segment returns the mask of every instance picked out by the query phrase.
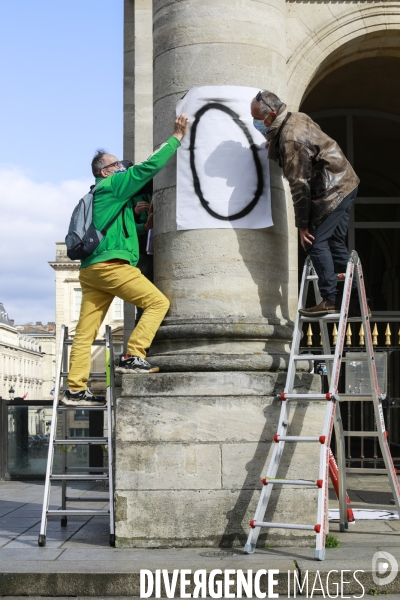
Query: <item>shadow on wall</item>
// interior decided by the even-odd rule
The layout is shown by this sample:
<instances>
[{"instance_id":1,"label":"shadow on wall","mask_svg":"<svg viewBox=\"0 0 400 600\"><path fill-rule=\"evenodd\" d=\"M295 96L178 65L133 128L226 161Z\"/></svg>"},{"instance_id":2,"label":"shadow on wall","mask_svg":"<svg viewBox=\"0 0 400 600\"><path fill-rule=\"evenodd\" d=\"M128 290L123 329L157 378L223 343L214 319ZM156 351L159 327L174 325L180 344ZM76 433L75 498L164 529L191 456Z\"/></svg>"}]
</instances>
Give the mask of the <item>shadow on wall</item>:
<instances>
[{"instance_id":1,"label":"shadow on wall","mask_svg":"<svg viewBox=\"0 0 400 600\"><path fill-rule=\"evenodd\" d=\"M259 499L262 487L261 480L266 474L266 462L276 430L281 405L281 401L276 398L272 404L268 405L264 411L265 424L253 457L246 465L246 475L235 505L232 510L227 513L228 522L224 533L219 542L219 547L245 546L250 530L249 522L244 519L255 494L254 508ZM295 409L291 411L291 426L290 435L299 436L302 431L307 409L306 405L295 404ZM281 492L285 493L282 486L277 486L272 492L264 520L272 523L280 501ZM284 460L281 460L277 475L281 478L285 479L292 461L297 444L288 444L285 448ZM274 390L274 396L283 390L286 379L286 374L282 373L277 378ZM262 529L258 539L258 546L262 548L268 539L268 530ZM301 377L295 377L295 387L301 387Z\"/></svg>"},{"instance_id":2,"label":"shadow on wall","mask_svg":"<svg viewBox=\"0 0 400 600\"><path fill-rule=\"evenodd\" d=\"M289 290L288 286L289 274L288 217L281 169L270 161L271 186L271 207L274 226L264 229L235 229L241 255L244 263L258 289L262 316L267 319L269 324L279 325L282 318L292 324L289 315ZM252 151L238 142L232 140L222 142L207 159L204 166L206 175L226 179L226 184L232 191L229 202L229 215L235 214L244 208L253 199L257 186L255 171L250 175L243 172L243 165L249 165L253 161ZM257 148L260 153L267 151L263 144ZM266 202L265 197L261 196L259 202ZM281 350L285 354L283 343Z\"/></svg>"}]
</instances>

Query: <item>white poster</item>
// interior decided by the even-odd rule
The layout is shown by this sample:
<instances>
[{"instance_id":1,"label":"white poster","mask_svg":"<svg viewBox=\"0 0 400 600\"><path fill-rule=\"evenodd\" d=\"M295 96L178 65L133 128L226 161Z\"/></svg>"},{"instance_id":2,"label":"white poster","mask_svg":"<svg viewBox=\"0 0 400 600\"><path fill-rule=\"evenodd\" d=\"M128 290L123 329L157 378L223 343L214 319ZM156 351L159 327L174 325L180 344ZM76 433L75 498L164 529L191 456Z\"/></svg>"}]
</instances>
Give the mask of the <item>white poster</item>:
<instances>
[{"instance_id":1,"label":"white poster","mask_svg":"<svg viewBox=\"0 0 400 600\"><path fill-rule=\"evenodd\" d=\"M212 228L264 228L272 226L269 166L265 145L266 141L261 133L255 129L250 111L250 103L259 90L255 88L232 86L206 86L191 89L177 104L177 114L185 113L189 117L190 127L178 150L177 167L177 230Z\"/></svg>"}]
</instances>

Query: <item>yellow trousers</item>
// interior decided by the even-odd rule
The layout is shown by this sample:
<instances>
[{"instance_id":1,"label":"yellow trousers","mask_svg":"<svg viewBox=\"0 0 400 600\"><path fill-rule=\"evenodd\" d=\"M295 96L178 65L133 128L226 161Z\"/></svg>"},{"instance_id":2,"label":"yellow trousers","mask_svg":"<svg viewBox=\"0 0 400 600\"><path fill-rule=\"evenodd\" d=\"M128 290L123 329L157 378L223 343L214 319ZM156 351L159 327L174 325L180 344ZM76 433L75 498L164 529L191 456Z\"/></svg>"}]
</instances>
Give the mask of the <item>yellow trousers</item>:
<instances>
[{"instance_id":1,"label":"yellow trousers","mask_svg":"<svg viewBox=\"0 0 400 600\"><path fill-rule=\"evenodd\" d=\"M82 300L79 319L71 351L69 375L67 381L70 391L77 391L86 389L90 371L91 361L91 346L106 315L107 311L115 296L142 308L144 311L128 342L127 353L144 358L149 347L169 307L169 301L148 279L141 274L140 270L125 263L108 263L102 262L80 269L79 277L82 290Z\"/></svg>"}]
</instances>

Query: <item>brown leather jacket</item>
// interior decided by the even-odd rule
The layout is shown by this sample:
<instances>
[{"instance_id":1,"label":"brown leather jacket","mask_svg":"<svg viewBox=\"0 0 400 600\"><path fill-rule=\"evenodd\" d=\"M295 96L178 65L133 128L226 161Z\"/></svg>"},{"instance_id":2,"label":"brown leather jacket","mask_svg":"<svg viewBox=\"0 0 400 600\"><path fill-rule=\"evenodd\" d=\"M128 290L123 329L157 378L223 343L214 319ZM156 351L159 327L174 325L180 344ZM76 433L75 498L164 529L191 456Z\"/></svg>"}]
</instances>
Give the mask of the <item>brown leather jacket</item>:
<instances>
[{"instance_id":1,"label":"brown leather jacket","mask_svg":"<svg viewBox=\"0 0 400 600\"><path fill-rule=\"evenodd\" d=\"M270 142L269 153L269 158L277 161L282 168L290 186L295 212L295 224L297 228L315 228L339 205L342 200L358 186L359 179L337 143L323 132L319 126L308 115L301 113L291 113Z\"/></svg>"}]
</instances>

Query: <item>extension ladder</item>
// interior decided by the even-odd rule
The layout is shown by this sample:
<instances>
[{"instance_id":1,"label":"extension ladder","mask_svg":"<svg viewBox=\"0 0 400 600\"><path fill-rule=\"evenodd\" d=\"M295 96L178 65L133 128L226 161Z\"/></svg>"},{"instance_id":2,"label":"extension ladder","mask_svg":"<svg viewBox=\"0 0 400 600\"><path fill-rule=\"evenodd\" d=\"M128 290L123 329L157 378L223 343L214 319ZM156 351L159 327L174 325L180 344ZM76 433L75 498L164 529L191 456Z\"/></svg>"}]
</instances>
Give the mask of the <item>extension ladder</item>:
<instances>
[{"instance_id":1,"label":"extension ladder","mask_svg":"<svg viewBox=\"0 0 400 600\"><path fill-rule=\"evenodd\" d=\"M111 327L106 325L105 340L94 340L93 345L98 346L105 346L106 366L106 372L91 372L90 377L104 379L106 386L106 404L102 406L86 406L81 408L60 404L59 397L61 391L67 388L66 380L68 375L69 356L68 347L72 345L72 339L68 337L68 328L63 325L61 328L51 426L45 482L44 497L38 545L42 547L46 545L47 516L60 516L63 528L67 525L67 516L109 516L110 522L110 533L109 540L110 546L115 546L114 511L113 460L113 432L115 420L114 410L115 404L114 366ZM76 410L99 411L107 414L107 436L91 437L69 437L67 427L67 415ZM105 510L95 509L76 509L67 507L67 502L105 502L104 496L88 496L76 497L67 495L67 482L96 482L102 480L108 482L109 496L109 508ZM89 466L77 467L68 466L67 455L67 449L73 445L108 447L108 466L94 467ZM56 510L49 510L49 505L51 486L52 481L61 481L61 508ZM53 474L54 452L56 447L62 448L62 474ZM61 438L57 437L57 426L59 417L61 417Z\"/></svg>"},{"instance_id":2,"label":"extension ladder","mask_svg":"<svg viewBox=\"0 0 400 600\"><path fill-rule=\"evenodd\" d=\"M338 281L344 281L344 289L340 313L317 317L303 316L297 312L285 388L283 393L278 396L282 401L277 433L274 437L275 445L266 475L254 518L250 523L251 529L243 552L254 553L261 528L276 528L306 530L313 530L316 534L315 560L325 560L325 541L328 523L328 473L331 456L330 447L332 430L335 426L335 432L339 470L337 484L338 489L340 530L345 531L348 527L348 508L376 508L392 510L396 508L400 515L400 489L389 448L382 407L382 401L385 397L379 390L370 325L370 319L361 264L357 254L354 250L350 255L345 274L338 274ZM317 517L314 524L275 523L263 521L273 487L273 485L312 486L318 490ZM365 355L361 360L367 361L372 394L338 394L338 385L341 363L355 360L343 356L346 325L348 321L355 322L362 321L365 333ZM286 443L312 443L319 444L319 476L315 481L280 479L276 477ZM348 501L346 485L346 472L362 474L384 474L388 476L396 507L390 506L352 502ZM326 400L326 409L323 429L314 437L288 435L290 407L291 401L311 402ZM384 469L346 468L345 461L344 440L345 436L360 437L377 437L384 462ZM326 362L329 390L328 394L298 394L293 391L297 361L317 359ZM339 402L346 401L372 401L374 410L375 430L366 432L354 431L343 431ZM303 322L319 322L323 349L323 355L303 354L299 353ZM303 272L299 296L298 310L305 307L309 283L313 282L317 304L322 300L317 286L318 278L308 257ZM356 318L348 318L352 282L355 275L361 310L361 316ZM332 355L327 324L338 321L338 333L334 353Z\"/></svg>"}]
</instances>

